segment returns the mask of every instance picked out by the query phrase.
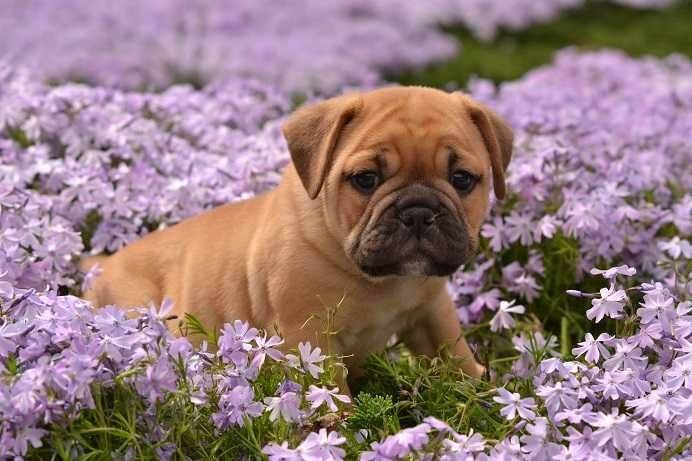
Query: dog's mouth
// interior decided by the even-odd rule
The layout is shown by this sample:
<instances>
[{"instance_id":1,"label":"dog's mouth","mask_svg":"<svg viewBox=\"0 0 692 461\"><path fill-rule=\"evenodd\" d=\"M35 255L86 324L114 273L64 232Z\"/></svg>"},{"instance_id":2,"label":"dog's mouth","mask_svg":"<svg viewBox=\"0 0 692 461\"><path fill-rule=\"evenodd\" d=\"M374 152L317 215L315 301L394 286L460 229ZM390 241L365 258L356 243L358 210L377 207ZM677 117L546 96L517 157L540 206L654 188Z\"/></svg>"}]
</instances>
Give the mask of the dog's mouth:
<instances>
[{"instance_id":1,"label":"dog's mouth","mask_svg":"<svg viewBox=\"0 0 692 461\"><path fill-rule=\"evenodd\" d=\"M424 200L417 196L416 200L397 201L381 214L377 222L364 232L351 252L352 259L364 273L373 277L392 275L409 276L446 276L453 273L472 256L474 245L463 222L437 200Z\"/></svg>"},{"instance_id":2,"label":"dog's mouth","mask_svg":"<svg viewBox=\"0 0 692 461\"><path fill-rule=\"evenodd\" d=\"M382 277L391 275L406 276L448 276L452 274L459 268L461 264L457 265L452 264L438 263L429 260L421 259L415 259L411 261L399 263L378 265L366 265L360 266L361 270L370 277Z\"/></svg>"}]
</instances>

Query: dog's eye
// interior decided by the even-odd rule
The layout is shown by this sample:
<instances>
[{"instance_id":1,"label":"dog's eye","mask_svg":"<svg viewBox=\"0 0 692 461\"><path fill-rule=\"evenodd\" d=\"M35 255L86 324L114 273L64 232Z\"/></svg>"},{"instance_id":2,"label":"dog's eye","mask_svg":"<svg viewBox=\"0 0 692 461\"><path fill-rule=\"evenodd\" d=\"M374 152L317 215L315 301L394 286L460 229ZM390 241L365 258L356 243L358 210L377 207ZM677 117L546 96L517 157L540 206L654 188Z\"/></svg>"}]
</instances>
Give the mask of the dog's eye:
<instances>
[{"instance_id":1,"label":"dog's eye","mask_svg":"<svg viewBox=\"0 0 692 461\"><path fill-rule=\"evenodd\" d=\"M370 171L355 173L348 178L355 189L364 194L370 194L376 189L379 184L379 177L377 173Z\"/></svg>"},{"instance_id":2,"label":"dog's eye","mask_svg":"<svg viewBox=\"0 0 692 461\"><path fill-rule=\"evenodd\" d=\"M473 189L477 182L478 178L469 172L464 170L457 170L451 174L450 178L450 182L453 186L457 190L462 193L468 193Z\"/></svg>"}]
</instances>

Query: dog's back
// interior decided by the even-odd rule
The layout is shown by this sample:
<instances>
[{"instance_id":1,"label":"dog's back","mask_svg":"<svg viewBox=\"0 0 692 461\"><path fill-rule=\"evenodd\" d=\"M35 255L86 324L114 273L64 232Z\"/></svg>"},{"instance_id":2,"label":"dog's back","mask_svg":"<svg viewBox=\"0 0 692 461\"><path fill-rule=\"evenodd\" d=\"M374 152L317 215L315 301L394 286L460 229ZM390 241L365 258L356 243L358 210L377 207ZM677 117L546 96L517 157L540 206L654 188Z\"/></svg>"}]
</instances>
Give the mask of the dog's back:
<instances>
[{"instance_id":1,"label":"dog's back","mask_svg":"<svg viewBox=\"0 0 692 461\"><path fill-rule=\"evenodd\" d=\"M98 263L99 273L83 296L96 306L115 305L126 308L146 306L150 302L160 304L165 297L174 301L174 314L181 318L187 313L200 317L212 327L222 323L221 319L205 318L218 311L209 307L233 303L228 307L240 320L248 316L242 311L248 303L243 293L247 281L241 280L247 252L257 227L253 219L267 198L267 194L256 198L222 206L181 222L169 228L153 232L127 246L110 256L99 255L84 258L80 264L82 271L88 271ZM218 299L218 293L233 293L236 299L232 300Z\"/></svg>"}]
</instances>

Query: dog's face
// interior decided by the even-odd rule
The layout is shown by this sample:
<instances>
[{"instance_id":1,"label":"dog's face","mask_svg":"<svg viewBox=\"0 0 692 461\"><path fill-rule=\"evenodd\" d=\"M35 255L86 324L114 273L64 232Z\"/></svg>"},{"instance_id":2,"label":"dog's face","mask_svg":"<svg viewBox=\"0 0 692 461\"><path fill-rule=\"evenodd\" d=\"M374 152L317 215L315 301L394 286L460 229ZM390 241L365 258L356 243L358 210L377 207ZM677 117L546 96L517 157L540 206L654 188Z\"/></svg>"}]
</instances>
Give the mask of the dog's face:
<instances>
[{"instance_id":1,"label":"dog's face","mask_svg":"<svg viewBox=\"0 0 692 461\"><path fill-rule=\"evenodd\" d=\"M337 233L346 254L368 276L374 277L391 275L444 276L452 273L472 256L477 247L479 230L487 212L491 180L498 198L504 194L504 171L511 157L512 132L494 113L464 95L417 87L395 87L335 98L299 110L288 120L284 130L296 170L311 199L322 198L327 224Z\"/></svg>"}]
</instances>

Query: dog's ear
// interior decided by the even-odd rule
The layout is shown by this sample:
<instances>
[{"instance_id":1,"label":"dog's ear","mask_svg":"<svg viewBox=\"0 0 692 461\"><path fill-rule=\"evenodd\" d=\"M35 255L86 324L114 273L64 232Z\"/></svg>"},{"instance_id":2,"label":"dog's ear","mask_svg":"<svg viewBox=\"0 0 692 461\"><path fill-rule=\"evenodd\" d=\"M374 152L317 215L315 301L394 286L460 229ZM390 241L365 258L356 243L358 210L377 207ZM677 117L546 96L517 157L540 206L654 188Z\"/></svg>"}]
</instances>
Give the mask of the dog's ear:
<instances>
[{"instance_id":1,"label":"dog's ear","mask_svg":"<svg viewBox=\"0 0 692 461\"><path fill-rule=\"evenodd\" d=\"M312 200L317 197L333 161L333 154L340 136L347 125L358 113L362 106L362 98L356 94L337 97L315 104L303 107L294 112L283 126L283 130L293 162L303 185Z\"/></svg>"},{"instance_id":2,"label":"dog's ear","mask_svg":"<svg viewBox=\"0 0 692 461\"><path fill-rule=\"evenodd\" d=\"M513 132L509 125L498 115L492 110L469 97L460 93L456 93L461 96L473 122L480 132L490 157L493 178L494 192L498 199L504 198L506 192L505 175L508 166L512 157L513 145Z\"/></svg>"}]
</instances>

